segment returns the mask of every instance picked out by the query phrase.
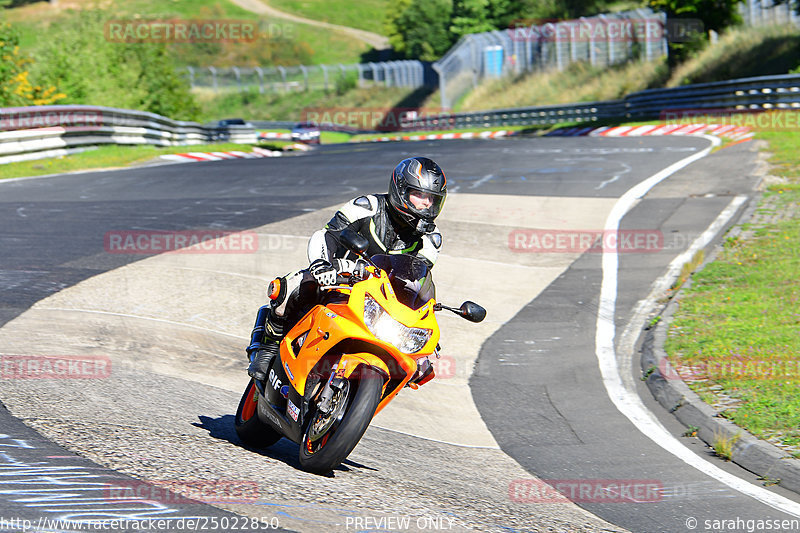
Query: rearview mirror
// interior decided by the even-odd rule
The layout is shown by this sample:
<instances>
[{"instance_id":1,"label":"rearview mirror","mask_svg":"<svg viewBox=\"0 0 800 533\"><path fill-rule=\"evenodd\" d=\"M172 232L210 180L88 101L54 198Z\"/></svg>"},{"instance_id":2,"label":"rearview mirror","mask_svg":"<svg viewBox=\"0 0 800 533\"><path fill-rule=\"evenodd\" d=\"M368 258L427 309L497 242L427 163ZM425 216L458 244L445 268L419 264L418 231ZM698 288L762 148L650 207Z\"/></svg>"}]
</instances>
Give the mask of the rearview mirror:
<instances>
[{"instance_id":1,"label":"rearview mirror","mask_svg":"<svg viewBox=\"0 0 800 533\"><path fill-rule=\"evenodd\" d=\"M360 256L364 254L369 246L369 242L365 237L350 229L346 229L341 232L339 238L340 242L349 250Z\"/></svg>"},{"instance_id":2,"label":"rearview mirror","mask_svg":"<svg viewBox=\"0 0 800 533\"><path fill-rule=\"evenodd\" d=\"M470 301L465 301L461 306L459 310L462 317L472 322L477 323L483 321L486 315L486 310L482 306Z\"/></svg>"}]
</instances>

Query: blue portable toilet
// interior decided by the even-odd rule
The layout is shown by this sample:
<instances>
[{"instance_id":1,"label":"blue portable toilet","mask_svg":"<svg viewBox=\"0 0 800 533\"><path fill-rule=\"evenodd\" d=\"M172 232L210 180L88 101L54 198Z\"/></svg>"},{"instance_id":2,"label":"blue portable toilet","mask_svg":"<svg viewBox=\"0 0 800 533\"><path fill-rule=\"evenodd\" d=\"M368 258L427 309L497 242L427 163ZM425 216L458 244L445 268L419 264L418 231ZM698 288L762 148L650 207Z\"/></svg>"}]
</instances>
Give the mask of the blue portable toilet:
<instances>
[{"instance_id":1,"label":"blue portable toilet","mask_svg":"<svg viewBox=\"0 0 800 533\"><path fill-rule=\"evenodd\" d=\"M503 47L499 45L493 45L484 47L484 59L485 77L499 77L502 75L503 67Z\"/></svg>"}]
</instances>

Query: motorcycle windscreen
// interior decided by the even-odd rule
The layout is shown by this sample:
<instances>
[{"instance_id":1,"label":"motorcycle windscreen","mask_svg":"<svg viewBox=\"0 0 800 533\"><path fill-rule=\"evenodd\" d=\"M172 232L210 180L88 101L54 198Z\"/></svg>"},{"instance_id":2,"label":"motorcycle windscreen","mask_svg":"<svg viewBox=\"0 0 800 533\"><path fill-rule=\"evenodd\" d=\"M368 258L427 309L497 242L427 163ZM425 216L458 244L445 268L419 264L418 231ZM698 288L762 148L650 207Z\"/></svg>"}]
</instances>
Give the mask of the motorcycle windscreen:
<instances>
[{"instance_id":1,"label":"motorcycle windscreen","mask_svg":"<svg viewBox=\"0 0 800 533\"><path fill-rule=\"evenodd\" d=\"M424 261L412 256L400 254L394 255L379 254L370 258L377 266L388 273L389 279L400 303L414 310L418 309L435 297L435 288L430 269Z\"/></svg>"}]
</instances>

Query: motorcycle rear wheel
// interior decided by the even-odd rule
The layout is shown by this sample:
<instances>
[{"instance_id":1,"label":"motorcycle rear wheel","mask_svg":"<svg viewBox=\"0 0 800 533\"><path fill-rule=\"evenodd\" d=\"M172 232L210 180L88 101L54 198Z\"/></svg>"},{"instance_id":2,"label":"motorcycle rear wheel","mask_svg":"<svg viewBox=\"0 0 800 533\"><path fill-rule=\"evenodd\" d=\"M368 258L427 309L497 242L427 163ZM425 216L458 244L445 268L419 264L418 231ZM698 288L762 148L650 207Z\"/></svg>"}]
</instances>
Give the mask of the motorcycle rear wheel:
<instances>
[{"instance_id":1,"label":"motorcycle rear wheel","mask_svg":"<svg viewBox=\"0 0 800 533\"><path fill-rule=\"evenodd\" d=\"M335 468L346 458L359 442L371 421L379 402L384 380L378 372L370 368L363 368L358 381L350 384L348 396L340 401L349 402L339 422L333 425L323 434L311 441L309 437L310 430L322 413L315 413L306 430L300 445L299 458L302 469L317 474L326 474Z\"/></svg>"},{"instance_id":2,"label":"motorcycle rear wheel","mask_svg":"<svg viewBox=\"0 0 800 533\"><path fill-rule=\"evenodd\" d=\"M234 424L236 432L242 442L255 448L263 448L273 445L281 439L282 435L269 425L260 420L257 413L257 400L258 390L255 384L255 381L251 380L244 392L239 404L235 417Z\"/></svg>"}]
</instances>

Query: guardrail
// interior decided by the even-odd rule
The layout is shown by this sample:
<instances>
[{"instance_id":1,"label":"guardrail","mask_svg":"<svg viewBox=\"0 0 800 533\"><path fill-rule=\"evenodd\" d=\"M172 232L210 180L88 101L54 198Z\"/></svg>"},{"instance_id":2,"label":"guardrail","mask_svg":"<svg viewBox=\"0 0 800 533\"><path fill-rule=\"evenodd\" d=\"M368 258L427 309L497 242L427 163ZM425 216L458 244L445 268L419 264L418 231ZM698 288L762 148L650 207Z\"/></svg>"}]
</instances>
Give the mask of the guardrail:
<instances>
[{"instance_id":1,"label":"guardrail","mask_svg":"<svg viewBox=\"0 0 800 533\"><path fill-rule=\"evenodd\" d=\"M683 114L724 113L778 109L800 109L800 75L782 75L731 80L673 88L647 90L631 94L620 100L599 102L495 110L453 114L445 113L402 121L402 131L457 129L479 127L533 126L613 120L680 119ZM218 141L254 144L258 141L253 125L239 126L231 125L224 128L204 126L197 123L176 121L151 113L104 107L84 106L41 106L35 107L0 109L0 164L11 162L59 155L103 144L150 144L164 146L197 144ZM260 127L290 127L294 122L255 122Z\"/></svg>"},{"instance_id":2,"label":"guardrail","mask_svg":"<svg viewBox=\"0 0 800 533\"><path fill-rule=\"evenodd\" d=\"M176 121L153 113L105 107L76 105L72 106L40 106L0 109L0 164L56 156L83 150L89 147L107 144L131 145L146 144L165 146L198 144L221 141L245 144L257 144L257 137L253 127L233 125L222 127L206 126L193 122Z\"/></svg>"}]
</instances>

